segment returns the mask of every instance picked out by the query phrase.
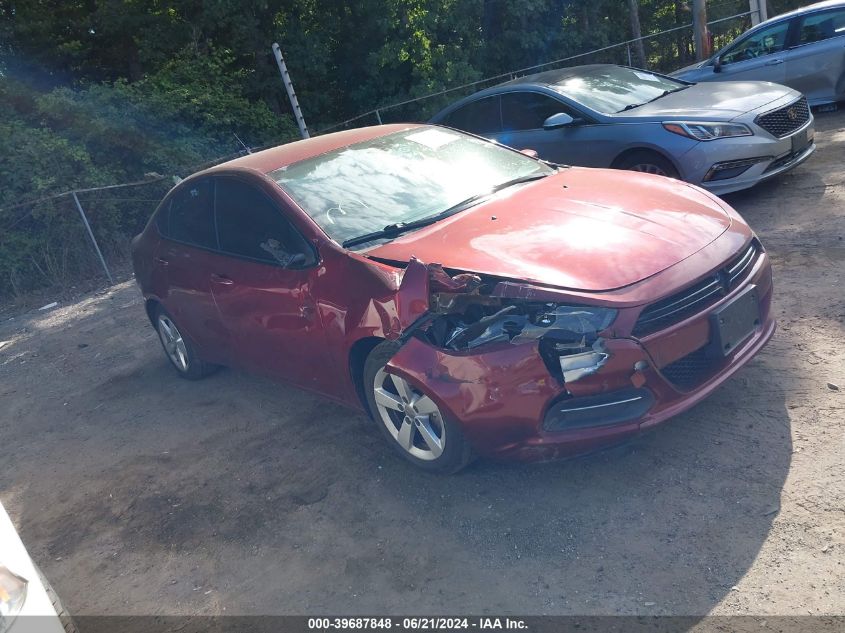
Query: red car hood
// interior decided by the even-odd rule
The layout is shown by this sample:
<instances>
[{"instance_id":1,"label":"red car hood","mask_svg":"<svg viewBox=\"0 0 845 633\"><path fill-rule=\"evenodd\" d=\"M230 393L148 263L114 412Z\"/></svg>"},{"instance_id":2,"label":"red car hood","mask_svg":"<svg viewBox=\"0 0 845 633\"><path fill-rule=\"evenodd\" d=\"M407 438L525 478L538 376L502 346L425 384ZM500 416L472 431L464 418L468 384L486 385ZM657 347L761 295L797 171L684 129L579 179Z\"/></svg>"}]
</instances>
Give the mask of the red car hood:
<instances>
[{"instance_id":1,"label":"red car hood","mask_svg":"<svg viewBox=\"0 0 845 633\"><path fill-rule=\"evenodd\" d=\"M568 168L553 176L500 192L490 201L366 251L368 256L406 263L413 255L427 263L441 263L444 267L572 289L591 291L613 290L641 281L683 260L709 244L730 227L731 220L726 211L704 193L676 180L615 170Z\"/></svg>"}]
</instances>

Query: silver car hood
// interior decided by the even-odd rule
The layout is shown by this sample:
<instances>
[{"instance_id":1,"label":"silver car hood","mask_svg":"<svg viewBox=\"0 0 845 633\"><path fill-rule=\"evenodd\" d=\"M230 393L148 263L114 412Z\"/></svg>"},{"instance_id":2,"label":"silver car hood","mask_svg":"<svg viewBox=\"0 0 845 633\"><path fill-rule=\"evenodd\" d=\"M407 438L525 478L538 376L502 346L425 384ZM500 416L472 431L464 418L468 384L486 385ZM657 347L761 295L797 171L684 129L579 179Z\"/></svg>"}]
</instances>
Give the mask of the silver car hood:
<instances>
[{"instance_id":1,"label":"silver car hood","mask_svg":"<svg viewBox=\"0 0 845 633\"><path fill-rule=\"evenodd\" d=\"M768 82L711 82L692 85L685 89L628 111L613 116L629 120L643 119L662 120L673 118L700 120L729 120L746 113L763 107L770 103L793 95L796 100L801 94L784 86Z\"/></svg>"},{"instance_id":2,"label":"silver car hood","mask_svg":"<svg viewBox=\"0 0 845 633\"><path fill-rule=\"evenodd\" d=\"M709 60L704 60L686 66L679 69L668 74L669 76L682 78L683 74L690 71L699 69L708 63Z\"/></svg>"}]
</instances>

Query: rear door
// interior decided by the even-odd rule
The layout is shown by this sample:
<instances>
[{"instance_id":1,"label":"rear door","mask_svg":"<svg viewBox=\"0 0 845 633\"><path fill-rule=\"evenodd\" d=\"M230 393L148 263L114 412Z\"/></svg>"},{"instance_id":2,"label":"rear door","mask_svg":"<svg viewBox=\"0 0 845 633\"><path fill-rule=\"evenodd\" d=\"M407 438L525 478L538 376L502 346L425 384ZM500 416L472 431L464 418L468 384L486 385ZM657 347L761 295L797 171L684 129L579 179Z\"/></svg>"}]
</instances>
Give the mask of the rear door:
<instances>
[{"instance_id":1,"label":"rear door","mask_svg":"<svg viewBox=\"0 0 845 633\"><path fill-rule=\"evenodd\" d=\"M791 21L784 20L741 37L721 56L721 72L713 76L713 81L741 80L746 81L767 81L783 84L786 78L785 59Z\"/></svg>"},{"instance_id":2,"label":"rear door","mask_svg":"<svg viewBox=\"0 0 845 633\"><path fill-rule=\"evenodd\" d=\"M791 87L804 93L812 104L835 100L845 94L845 7L815 12L802 17L798 21L795 38L795 45L786 55L786 76L785 83Z\"/></svg>"},{"instance_id":3,"label":"rear door","mask_svg":"<svg viewBox=\"0 0 845 633\"><path fill-rule=\"evenodd\" d=\"M217 244L213 216L214 182L211 177L188 180L173 194L169 206L158 216L158 227L163 239L159 242L154 259L154 276L163 280L166 290L161 298L164 305L174 318L179 328L201 351L203 358L211 362L224 362L227 333L222 323L212 295L210 277L215 265Z\"/></svg>"},{"instance_id":4,"label":"rear door","mask_svg":"<svg viewBox=\"0 0 845 633\"><path fill-rule=\"evenodd\" d=\"M326 393L336 392L335 373L330 363L326 341L312 292L319 268L313 249L290 223L279 204L262 190L261 185L245 177L217 176L215 215L221 257L211 275L211 289L224 324L232 334L233 353L236 363L246 368Z\"/></svg>"}]
</instances>

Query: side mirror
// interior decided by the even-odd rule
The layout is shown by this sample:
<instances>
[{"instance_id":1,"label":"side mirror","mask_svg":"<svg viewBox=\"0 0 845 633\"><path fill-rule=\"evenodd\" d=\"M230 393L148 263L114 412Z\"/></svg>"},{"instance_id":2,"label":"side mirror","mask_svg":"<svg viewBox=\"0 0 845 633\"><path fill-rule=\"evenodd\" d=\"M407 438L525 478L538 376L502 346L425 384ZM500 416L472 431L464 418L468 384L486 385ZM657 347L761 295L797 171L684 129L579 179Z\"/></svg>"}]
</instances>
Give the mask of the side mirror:
<instances>
[{"instance_id":1,"label":"side mirror","mask_svg":"<svg viewBox=\"0 0 845 633\"><path fill-rule=\"evenodd\" d=\"M292 255L288 261L284 266L284 268L291 269L298 269L304 267L308 260L308 259L304 253L297 253Z\"/></svg>"},{"instance_id":2,"label":"side mirror","mask_svg":"<svg viewBox=\"0 0 845 633\"><path fill-rule=\"evenodd\" d=\"M718 73L722 72L722 61L721 57L717 57L714 62L713 65L713 72Z\"/></svg>"},{"instance_id":3,"label":"side mirror","mask_svg":"<svg viewBox=\"0 0 845 633\"><path fill-rule=\"evenodd\" d=\"M543 124L543 130L551 130L560 128L572 124L574 120L573 117L565 113L558 113L552 115L545 120Z\"/></svg>"},{"instance_id":4,"label":"side mirror","mask_svg":"<svg viewBox=\"0 0 845 633\"><path fill-rule=\"evenodd\" d=\"M539 155L537 151L533 149L527 148L519 150L520 152L521 153L534 159L538 159Z\"/></svg>"}]
</instances>

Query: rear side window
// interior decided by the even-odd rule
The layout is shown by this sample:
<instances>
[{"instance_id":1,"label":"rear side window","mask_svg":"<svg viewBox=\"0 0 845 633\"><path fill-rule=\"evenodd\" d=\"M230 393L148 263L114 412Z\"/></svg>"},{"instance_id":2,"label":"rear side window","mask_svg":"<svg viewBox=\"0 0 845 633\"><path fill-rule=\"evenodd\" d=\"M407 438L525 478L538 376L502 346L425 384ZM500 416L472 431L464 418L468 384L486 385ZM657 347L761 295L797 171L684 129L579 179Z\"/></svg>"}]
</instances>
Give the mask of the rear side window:
<instances>
[{"instance_id":1,"label":"rear side window","mask_svg":"<svg viewBox=\"0 0 845 633\"><path fill-rule=\"evenodd\" d=\"M220 249L223 253L261 262L285 266L289 264L293 255L304 252L305 246L301 237L284 217L274 202L260 190L251 184L232 178L221 178L217 182L216 205L216 219Z\"/></svg>"},{"instance_id":2,"label":"rear side window","mask_svg":"<svg viewBox=\"0 0 845 633\"><path fill-rule=\"evenodd\" d=\"M164 236L175 241L181 242L205 248L217 248L214 225L213 206L213 182L210 178L188 183L175 193L169 207L160 219L158 225Z\"/></svg>"},{"instance_id":3,"label":"rear side window","mask_svg":"<svg viewBox=\"0 0 845 633\"><path fill-rule=\"evenodd\" d=\"M499 100L499 96L493 96L475 101L460 108L446 117L444 121L445 125L461 130L480 135L492 133L497 133L501 131L501 122Z\"/></svg>"},{"instance_id":4,"label":"rear side window","mask_svg":"<svg viewBox=\"0 0 845 633\"><path fill-rule=\"evenodd\" d=\"M571 114L570 109L557 100L542 94L527 92L515 92L501 95L502 122L504 131L513 131L541 129L546 119L555 114L562 113Z\"/></svg>"},{"instance_id":5,"label":"rear side window","mask_svg":"<svg viewBox=\"0 0 845 633\"><path fill-rule=\"evenodd\" d=\"M799 40L800 44L807 44L845 35L845 9L838 9L836 10L813 14L806 17L802 20L799 33Z\"/></svg>"}]
</instances>

